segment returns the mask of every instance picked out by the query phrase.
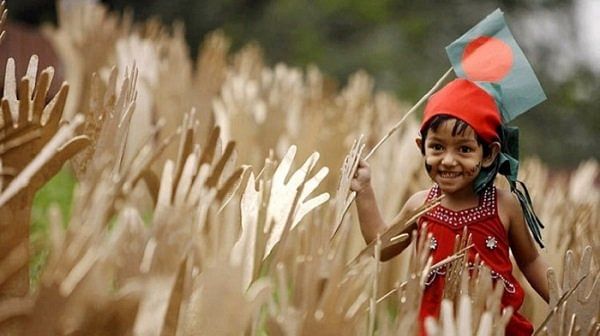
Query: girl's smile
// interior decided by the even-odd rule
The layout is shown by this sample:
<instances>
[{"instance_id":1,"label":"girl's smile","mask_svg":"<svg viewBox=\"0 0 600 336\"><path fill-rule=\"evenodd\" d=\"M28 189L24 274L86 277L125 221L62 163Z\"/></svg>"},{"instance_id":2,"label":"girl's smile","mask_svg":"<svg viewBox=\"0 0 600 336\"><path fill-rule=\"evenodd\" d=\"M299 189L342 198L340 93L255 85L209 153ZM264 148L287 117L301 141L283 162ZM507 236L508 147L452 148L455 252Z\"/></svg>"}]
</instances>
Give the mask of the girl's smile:
<instances>
[{"instance_id":1,"label":"girl's smile","mask_svg":"<svg viewBox=\"0 0 600 336\"><path fill-rule=\"evenodd\" d=\"M451 179L454 178L458 177L462 175L460 172L452 172L440 171L439 174L441 178Z\"/></svg>"},{"instance_id":2,"label":"girl's smile","mask_svg":"<svg viewBox=\"0 0 600 336\"><path fill-rule=\"evenodd\" d=\"M483 157L483 149L481 144L477 140L475 132L468 126L461 132L456 133L454 130L454 121L450 120L441 124L435 129L430 129L425 140L425 160L429 176L438 184L443 192L448 195L463 196L474 196L473 183L481 168L481 164Z\"/></svg>"}]
</instances>

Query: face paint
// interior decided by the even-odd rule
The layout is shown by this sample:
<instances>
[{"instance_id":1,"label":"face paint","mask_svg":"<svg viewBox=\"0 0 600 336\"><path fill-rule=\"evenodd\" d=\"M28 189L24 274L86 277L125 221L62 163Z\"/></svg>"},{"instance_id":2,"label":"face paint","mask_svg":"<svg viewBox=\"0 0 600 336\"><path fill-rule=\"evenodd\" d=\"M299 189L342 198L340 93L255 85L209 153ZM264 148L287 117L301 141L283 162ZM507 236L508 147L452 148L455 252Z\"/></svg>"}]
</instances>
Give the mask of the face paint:
<instances>
[{"instance_id":1,"label":"face paint","mask_svg":"<svg viewBox=\"0 0 600 336\"><path fill-rule=\"evenodd\" d=\"M478 143L476 134L472 129L464 127L466 129L459 128L455 130L456 123L449 122L445 122L440 124L438 128L431 128L425 139L426 143L420 145L425 148L424 161L424 165L428 175L432 180L439 185L443 193L447 195L457 195L457 197L463 197L470 196L473 191L473 184L483 165L483 147Z\"/></svg>"},{"instance_id":2,"label":"face paint","mask_svg":"<svg viewBox=\"0 0 600 336\"><path fill-rule=\"evenodd\" d=\"M480 162L478 162L475 167L474 167L468 171L467 172L466 174L469 176L473 176L474 175L478 172L481 167L482 163Z\"/></svg>"}]
</instances>

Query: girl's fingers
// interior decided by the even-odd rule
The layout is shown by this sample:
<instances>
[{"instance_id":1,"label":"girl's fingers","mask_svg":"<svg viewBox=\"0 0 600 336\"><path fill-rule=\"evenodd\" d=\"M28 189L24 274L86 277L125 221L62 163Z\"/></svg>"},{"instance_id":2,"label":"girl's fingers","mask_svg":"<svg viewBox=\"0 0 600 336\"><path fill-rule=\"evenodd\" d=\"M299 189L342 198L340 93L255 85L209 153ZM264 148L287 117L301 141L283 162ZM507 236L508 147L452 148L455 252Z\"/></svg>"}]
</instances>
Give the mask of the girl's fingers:
<instances>
[{"instance_id":1,"label":"girl's fingers","mask_svg":"<svg viewBox=\"0 0 600 336\"><path fill-rule=\"evenodd\" d=\"M350 184L350 190L353 191L358 192L360 188L360 185L356 179L353 179Z\"/></svg>"},{"instance_id":2,"label":"girl's fingers","mask_svg":"<svg viewBox=\"0 0 600 336\"><path fill-rule=\"evenodd\" d=\"M370 172L365 170L358 170L353 179L360 181L361 183L365 183L369 181L370 181Z\"/></svg>"}]
</instances>

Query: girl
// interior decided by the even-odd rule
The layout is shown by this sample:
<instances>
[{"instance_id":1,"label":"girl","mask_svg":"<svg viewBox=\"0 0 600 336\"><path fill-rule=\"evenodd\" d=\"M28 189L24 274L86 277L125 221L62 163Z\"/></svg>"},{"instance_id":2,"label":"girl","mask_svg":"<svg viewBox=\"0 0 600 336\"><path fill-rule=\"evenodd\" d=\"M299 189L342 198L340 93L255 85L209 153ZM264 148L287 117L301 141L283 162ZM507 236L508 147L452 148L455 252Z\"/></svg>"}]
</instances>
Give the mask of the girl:
<instances>
[{"instance_id":1,"label":"girl","mask_svg":"<svg viewBox=\"0 0 600 336\"><path fill-rule=\"evenodd\" d=\"M410 197L398 216L414 210L424 203L440 195L445 195L440 204L421 217L415 227L427 223L427 230L431 235L429 246L434 264L453 253L455 235L462 234L464 226L471 236L474 247L468 250L470 260L475 260L475 253L491 271L492 276L497 282L501 281L504 287L502 302L503 307L513 306L514 312L506 330L506 335L529 335L534 331L531 323L518 313L524 297L523 289L512 274L512 266L509 256L509 247L519 268L531 285L544 300L548 301L548 287L546 279L547 265L540 255L527 228L524 213L531 214L531 210L509 191L496 188L492 183L499 166L498 159L504 142L501 118L495 100L476 84L466 79L455 79L430 98L425 109L419 137L416 142L424 158L426 171L435 184L431 189L418 192ZM357 193L356 201L361 231L366 242L370 242L387 229L379 211L370 182L370 169L366 161L361 161L350 188ZM421 305L420 317L421 327L426 316L438 317L443 294L445 268L431 270L425 281L426 285ZM382 251L382 260L387 260L401 252L407 245L390 246Z\"/></svg>"}]
</instances>

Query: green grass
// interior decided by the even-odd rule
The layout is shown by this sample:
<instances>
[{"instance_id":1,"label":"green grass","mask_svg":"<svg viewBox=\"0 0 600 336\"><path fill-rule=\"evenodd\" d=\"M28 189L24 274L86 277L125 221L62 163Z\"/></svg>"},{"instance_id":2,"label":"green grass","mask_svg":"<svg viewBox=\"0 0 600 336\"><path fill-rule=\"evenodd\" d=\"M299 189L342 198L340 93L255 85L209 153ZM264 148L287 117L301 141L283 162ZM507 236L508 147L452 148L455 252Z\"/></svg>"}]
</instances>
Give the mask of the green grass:
<instances>
[{"instance_id":1,"label":"green grass","mask_svg":"<svg viewBox=\"0 0 600 336\"><path fill-rule=\"evenodd\" d=\"M41 270L46 261L49 250L49 242L48 238L49 230L48 210L52 204L57 204L61 212L64 221L70 218L70 214L73 196L74 188L76 184L76 180L71 171L64 167L60 172L49 181L46 185L41 188L35 196L32 208L30 234L30 249L31 253L30 264L30 281L33 286L38 282Z\"/></svg>"}]
</instances>

